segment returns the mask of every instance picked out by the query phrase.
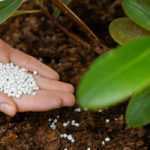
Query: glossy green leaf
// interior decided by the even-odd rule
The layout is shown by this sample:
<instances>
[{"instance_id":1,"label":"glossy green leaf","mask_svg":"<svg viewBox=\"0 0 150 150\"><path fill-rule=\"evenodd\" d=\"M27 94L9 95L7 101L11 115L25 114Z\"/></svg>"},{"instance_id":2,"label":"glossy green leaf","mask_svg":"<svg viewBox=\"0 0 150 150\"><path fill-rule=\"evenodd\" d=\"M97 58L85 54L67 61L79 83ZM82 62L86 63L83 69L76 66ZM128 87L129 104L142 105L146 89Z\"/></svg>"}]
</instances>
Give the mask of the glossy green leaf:
<instances>
[{"instance_id":1,"label":"glossy green leaf","mask_svg":"<svg viewBox=\"0 0 150 150\"><path fill-rule=\"evenodd\" d=\"M13 0L2 0L4 1L0 1L0 9L1 9L9 5L9 3Z\"/></svg>"},{"instance_id":2,"label":"glossy green leaf","mask_svg":"<svg viewBox=\"0 0 150 150\"><path fill-rule=\"evenodd\" d=\"M129 103L127 110L126 116L126 120L129 127L141 127L150 123L150 88L149 88L145 90L135 96L133 96L133 97Z\"/></svg>"},{"instance_id":3,"label":"glossy green leaf","mask_svg":"<svg viewBox=\"0 0 150 150\"><path fill-rule=\"evenodd\" d=\"M91 66L89 70L84 76L82 79L77 92L78 102L81 106L82 107L87 108L93 110L106 108L113 105L117 104L125 100L135 92L144 88L148 85L150 84L150 37L143 37L145 38L138 39L127 44L121 47L112 50L99 57Z\"/></svg>"},{"instance_id":4,"label":"glossy green leaf","mask_svg":"<svg viewBox=\"0 0 150 150\"><path fill-rule=\"evenodd\" d=\"M123 8L125 12L129 17L132 20L137 24L146 29L150 31L150 0L123 0Z\"/></svg>"},{"instance_id":5,"label":"glossy green leaf","mask_svg":"<svg viewBox=\"0 0 150 150\"><path fill-rule=\"evenodd\" d=\"M112 22L109 27L109 31L112 37L115 41L121 45L122 45L130 41L143 36L150 36L150 31L147 31L142 28L138 26L134 23L128 18L126 17L121 17L123 18L118 18L113 21Z\"/></svg>"},{"instance_id":6,"label":"glossy green leaf","mask_svg":"<svg viewBox=\"0 0 150 150\"><path fill-rule=\"evenodd\" d=\"M3 0L5 1L1 1L0 4L0 24L7 20L16 10L17 9L19 8L22 3L22 0Z\"/></svg>"}]
</instances>

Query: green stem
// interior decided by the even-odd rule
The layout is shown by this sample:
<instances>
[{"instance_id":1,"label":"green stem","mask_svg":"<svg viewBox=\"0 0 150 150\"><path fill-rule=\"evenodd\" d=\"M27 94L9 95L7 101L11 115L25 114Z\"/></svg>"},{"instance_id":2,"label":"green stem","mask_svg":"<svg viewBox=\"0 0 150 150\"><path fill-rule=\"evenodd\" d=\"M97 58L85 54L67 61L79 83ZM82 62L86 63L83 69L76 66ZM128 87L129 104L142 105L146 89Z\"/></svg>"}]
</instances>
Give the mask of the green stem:
<instances>
[{"instance_id":1,"label":"green stem","mask_svg":"<svg viewBox=\"0 0 150 150\"><path fill-rule=\"evenodd\" d=\"M15 11L15 13L11 16L14 17L22 15L31 14L41 13L41 10L19 10Z\"/></svg>"}]
</instances>

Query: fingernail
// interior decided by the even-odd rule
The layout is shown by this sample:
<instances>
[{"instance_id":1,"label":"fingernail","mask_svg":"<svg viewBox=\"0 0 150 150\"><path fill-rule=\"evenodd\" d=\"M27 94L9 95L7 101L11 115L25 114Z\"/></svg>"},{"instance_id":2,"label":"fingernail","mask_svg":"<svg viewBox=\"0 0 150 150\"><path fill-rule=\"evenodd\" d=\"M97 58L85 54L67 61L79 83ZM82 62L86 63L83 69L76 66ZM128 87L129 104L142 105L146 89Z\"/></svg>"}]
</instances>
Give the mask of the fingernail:
<instances>
[{"instance_id":1,"label":"fingernail","mask_svg":"<svg viewBox=\"0 0 150 150\"><path fill-rule=\"evenodd\" d=\"M10 104L4 103L0 105L0 110L4 113L10 116L12 116L13 112L14 114L14 108L13 110L12 106L8 105Z\"/></svg>"}]
</instances>

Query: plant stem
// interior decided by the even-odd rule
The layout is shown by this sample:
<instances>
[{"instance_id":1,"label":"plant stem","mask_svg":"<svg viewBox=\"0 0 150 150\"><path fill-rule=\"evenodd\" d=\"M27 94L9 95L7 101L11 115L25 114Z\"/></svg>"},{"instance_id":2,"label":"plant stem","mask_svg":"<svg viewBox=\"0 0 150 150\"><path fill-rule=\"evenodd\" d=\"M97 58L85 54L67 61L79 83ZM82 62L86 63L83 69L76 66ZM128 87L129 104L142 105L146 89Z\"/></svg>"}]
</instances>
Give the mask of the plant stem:
<instances>
[{"instance_id":1,"label":"plant stem","mask_svg":"<svg viewBox=\"0 0 150 150\"><path fill-rule=\"evenodd\" d=\"M58 22L55 18L55 17L50 14L46 7L43 7L45 6L40 3L37 3L43 11L43 12L51 21L52 22L61 30L68 36L75 41L77 42L75 44L79 46L79 45L85 47L83 48L88 48L89 50L90 46L90 45L79 37L73 33L70 32L64 27L60 24Z\"/></svg>"},{"instance_id":2,"label":"plant stem","mask_svg":"<svg viewBox=\"0 0 150 150\"><path fill-rule=\"evenodd\" d=\"M83 21L83 20L80 19L71 9L60 0L51 0L53 4L57 7L65 14L76 23L79 25L88 36L90 39L91 42L92 40L91 44L93 45L94 49L95 52L99 54L103 52L104 51L108 50L109 48L107 47L103 44L101 43L103 43L94 33Z\"/></svg>"},{"instance_id":3,"label":"plant stem","mask_svg":"<svg viewBox=\"0 0 150 150\"><path fill-rule=\"evenodd\" d=\"M83 29L85 33L89 33L90 37L90 38L93 42L94 39L96 42L100 40L99 39L93 32L83 21L83 20L80 19L71 9L60 0L51 0L53 4L57 7L65 14L71 19L75 22Z\"/></svg>"},{"instance_id":4,"label":"plant stem","mask_svg":"<svg viewBox=\"0 0 150 150\"><path fill-rule=\"evenodd\" d=\"M21 15L32 14L41 13L41 10L18 10L11 16L14 17Z\"/></svg>"},{"instance_id":5,"label":"plant stem","mask_svg":"<svg viewBox=\"0 0 150 150\"><path fill-rule=\"evenodd\" d=\"M90 39L91 39L89 43L85 41L75 34L69 31L66 27L62 26L54 16L50 14L47 8L47 7L44 6L43 1L44 0L35 0L36 4L41 8L43 12L50 20L52 22L62 31L75 42L76 45L78 45L82 46L87 49L91 48L98 54L100 54L105 51L109 49L103 44L103 42L98 39L98 38L90 29L78 16L74 18L78 23L79 27L81 24L81 26L84 30L84 31L90 35ZM70 12L70 11L65 11L66 9L67 8L63 6L63 11L60 7L56 6L59 8L66 14L65 12L67 12L68 15ZM54 3L58 3L55 1L59 1L60 2L59 4L60 6L62 2L59 0L50 0ZM72 15L75 13L71 11L72 13L71 13L70 18L72 18ZM78 18L80 21L82 22L78 22ZM86 28L83 27L87 26L86 27Z\"/></svg>"}]
</instances>

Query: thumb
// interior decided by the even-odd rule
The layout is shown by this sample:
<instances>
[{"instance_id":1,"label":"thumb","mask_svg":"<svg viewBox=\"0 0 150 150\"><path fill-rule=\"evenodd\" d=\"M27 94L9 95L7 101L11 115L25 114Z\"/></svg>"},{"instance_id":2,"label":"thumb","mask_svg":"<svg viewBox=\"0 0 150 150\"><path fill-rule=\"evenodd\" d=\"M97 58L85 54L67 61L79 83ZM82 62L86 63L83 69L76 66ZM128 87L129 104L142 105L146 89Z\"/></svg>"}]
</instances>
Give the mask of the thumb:
<instances>
[{"instance_id":1,"label":"thumb","mask_svg":"<svg viewBox=\"0 0 150 150\"><path fill-rule=\"evenodd\" d=\"M0 111L9 116L13 117L16 113L17 109L16 111L16 106L12 99L10 98L12 97L9 97L6 95L2 93L0 93Z\"/></svg>"}]
</instances>

